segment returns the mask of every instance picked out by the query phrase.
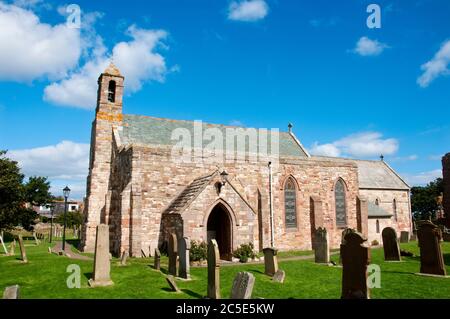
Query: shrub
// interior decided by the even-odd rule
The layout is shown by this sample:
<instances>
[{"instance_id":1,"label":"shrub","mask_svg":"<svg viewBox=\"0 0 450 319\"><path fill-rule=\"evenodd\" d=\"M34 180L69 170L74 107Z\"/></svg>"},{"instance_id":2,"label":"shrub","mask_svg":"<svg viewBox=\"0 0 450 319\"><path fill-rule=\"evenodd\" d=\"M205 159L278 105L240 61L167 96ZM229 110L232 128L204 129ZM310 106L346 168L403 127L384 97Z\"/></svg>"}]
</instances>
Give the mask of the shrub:
<instances>
[{"instance_id":1,"label":"shrub","mask_svg":"<svg viewBox=\"0 0 450 319\"><path fill-rule=\"evenodd\" d=\"M254 258L258 255L254 252L254 247L252 243L248 243L250 244L243 244L237 249L233 252L233 257L238 258L239 258L240 262L245 263L247 262L249 258Z\"/></svg>"},{"instance_id":2,"label":"shrub","mask_svg":"<svg viewBox=\"0 0 450 319\"><path fill-rule=\"evenodd\" d=\"M198 242L194 240L191 243L190 256L190 260L193 261L197 261L206 260L207 258L207 246L206 242Z\"/></svg>"},{"instance_id":3,"label":"shrub","mask_svg":"<svg viewBox=\"0 0 450 319\"><path fill-rule=\"evenodd\" d=\"M378 246L379 244L380 243L376 240L373 240L371 243L372 246Z\"/></svg>"}]
</instances>

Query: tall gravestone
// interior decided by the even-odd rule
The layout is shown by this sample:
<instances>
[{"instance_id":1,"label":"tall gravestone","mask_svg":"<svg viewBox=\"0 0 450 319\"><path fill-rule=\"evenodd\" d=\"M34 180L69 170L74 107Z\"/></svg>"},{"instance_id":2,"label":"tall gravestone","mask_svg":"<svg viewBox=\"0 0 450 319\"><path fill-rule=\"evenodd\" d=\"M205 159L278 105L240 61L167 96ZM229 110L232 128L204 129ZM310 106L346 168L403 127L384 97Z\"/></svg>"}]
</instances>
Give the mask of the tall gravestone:
<instances>
[{"instance_id":1,"label":"tall gravestone","mask_svg":"<svg viewBox=\"0 0 450 319\"><path fill-rule=\"evenodd\" d=\"M442 236L441 230L435 225L428 221L424 221L419 227L417 233L419 243L420 253L420 258L421 262L420 273L438 275L446 276L446 272L445 265L441 248L440 243Z\"/></svg>"},{"instance_id":2,"label":"tall gravestone","mask_svg":"<svg viewBox=\"0 0 450 319\"><path fill-rule=\"evenodd\" d=\"M179 277L186 279L190 279L190 256L189 258L190 250L190 240L188 237L184 237L179 240L178 244L179 258Z\"/></svg>"},{"instance_id":3,"label":"tall gravestone","mask_svg":"<svg viewBox=\"0 0 450 319\"><path fill-rule=\"evenodd\" d=\"M23 240L22 235L18 235L18 239L21 253L21 258L24 263L28 262L27 258L24 244Z\"/></svg>"},{"instance_id":4,"label":"tall gravestone","mask_svg":"<svg viewBox=\"0 0 450 319\"><path fill-rule=\"evenodd\" d=\"M215 239L210 239L208 246L208 253L207 257L208 267L208 280L207 297L213 299L220 299L220 255L218 245Z\"/></svg>"},{"instance_id":5,"label":"tall gravestone","mask_svg":"<svg viewBox=\"0 0 450 319\"><path fill-rule=\"evenodd\" d=\"M400 243L408 243L410 239L409 232L410 231L401 231L400 236Z\"/></svg>"},{"instance_id":6,"label":"tall gravestone","mask_svg":"<svg viewBox=\"0 0 450 319\"><path fill-rule=\"evenodd\" d=\"M177 276L177 262L178 248L177 237L175 233L171 233L169 237L169 245L168 250L169 264L168 271L169 275L176 276Z\"/></svg>"},{"instance_id":7,"label":"tall gravestone","mask_svg":"<svg viewBox=\"0 0 450 319\"><path fill-rule=\"evenodd\" d=\"M264 256L265 270L265 274L272 277L278 270L277 251L277 249L269 247L263 249Z\"/></svg>"},{"instance_id":8,"label":"tall gravestone","mask_svg":"<svg viewBox=\"0 0 450 319\"><path fill-rule=\"evenodd\" d=\"M341 299L369 299L369 290L367 284L367 267L370 262L370 250L366 243L367 239L363 237L363 235L357 232L349 232L344 238L344 242L340 247L340 251L342 259L343 270L342 281L342 288Z\"/></svg>"},{"instance_id":9,"label":"tall gravestone","mask_svg":"<svg viewBox=\"0 0 450 319\"><path fill-rule=\"evenodd\" d=\"M399 244L397 239L397 235L395 229L391 227L387 227L382 230L382 235L384 254L385 261L401 261L401 257Z\"/></svg>"},{"instance_id":10,"label":"tall gravestone","mask_svg":"<svg viewBox=\"0 0 450 319\"><path fill-rule=\"evenodd\" d=\"M315 232L315 245L314 249L315 255L315 262L317 263L321 263L326 264L330 263L330 254L328 240L329 242L327 230L323 227L319 227Z\"/></svg>"},{"instance_id":11,"label":"tall gravestone","mask_svg":"<svg viewBox=\"0 0 450 319\"><path fill-rule=\"evenodd\" d=\"M254 285L255 281L255 277L251 273L247 272L239 272L236 276L233 282L231 293L231 299L249 299L251 298Z\"/></svg>"},{"instance_id":12,"label":"tall gravestone","mask_svg":"<svg viewBox=\"0 0 450 319\"><path fill-rule=\"evenodd\" d=\"M15 255L15 250L16 242L14 239L12 243L11 241L10 248L10 255L13 256Z\"/></svg>"},{"instance_id":13,"label":"tall gravestone","mask_svg":"<svg viewBox=\"0 0 450 319\"><path fill-rule=\"evenodd\" d=\"M346 228L342 231L341 236L341 245L345 243L345 236L350 233L356 232L357 231L351 228ZM340 254L339 259L339 264L342 264L342 257Z\"/></svg>"},{"instance_id":14,"label":"tall gravestone","mask_svg":"<svg viewBox=\"0 0 450 319\"><path fill-rule=\"evenodd\" d=\"M125 250L122 252L120 265L122 266L126 266L127 265L128 251Z\"/></svg>"},{"instance_id":15,"label":"tall gravestone","mask_svg":"<svg viewBox=\"0 0 450 319\"><path fill-rule=\"evenodd\" d=\"M93 277L88 282L91 287L104 286L112 285L113 283L110 277L110 264L109 241L109 226L105 224L101 224L97 226L96 233L96 237L94 257L94 266Z\"/></svg>"},{"instance_id":16,"label":"tall gravestone","mask_svg":"<svg viewBox=\"0 0 450 319\"><path fill-rule=\"evenodd\" d=\"M160 270L160 262L161 254L158 248L155 248L154 265L154 269L159 270Z\"/></svg>"}]
</instances>

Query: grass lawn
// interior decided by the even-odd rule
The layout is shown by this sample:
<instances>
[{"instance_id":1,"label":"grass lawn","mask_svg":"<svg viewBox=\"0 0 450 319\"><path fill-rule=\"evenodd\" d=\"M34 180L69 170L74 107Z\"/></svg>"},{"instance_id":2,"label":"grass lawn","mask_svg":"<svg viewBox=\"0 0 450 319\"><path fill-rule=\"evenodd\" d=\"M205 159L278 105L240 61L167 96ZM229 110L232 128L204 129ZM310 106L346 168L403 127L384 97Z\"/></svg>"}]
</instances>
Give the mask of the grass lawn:
<instances>
[{"instance_id":1,"label":"grass lawn","mask_svg":"<svg viewBox=\"0 0 450 319\"><path fill-rule=\"evenodd\" d=\"M201 298L206 294L207 282L207 268L191 268L192 281L177 280L181 293L170 292L164 277L167 267L167 257L162 257L162 273L154 270L152 258L128 258L128 266L120 267L116 258L112 260L111 277L115 284L109 287L97 288L89 288L87 282L92 273L93 262L74 260L48 253L48 242L35 247L34 241L25 241L29 264L23 264L18 258L20 251L16 246L16 257L0 255L0 293L8 285L20 284L22 298ZM233 277L240 271L249 271L255 275L256 281L253 296L267 298L340 298L342 268L317 265L311 260L296 260L284 261L280 260L279 267L287 272L285 284L273 283L270 278L264 275L264 265L241 265L221 267L221 292L223 298L229 298ZM371 299L390 298L450 298L450 279L426 277L414 275L420 268L419 257L403 257L404 263L389 263L383 262L383 249L372 249L372 262L381 266L381 289L371 289ZM70 274L65 271L69 264L78 264L81 269L81 289L68 289L65 281ZM442 243L448 273L450 274L450 243ZM400 245L418 256L419 252L416 242ZM279 258L305 255L304 252L280 253ZM334 255L332 259L337 261L340 256Z\"/></svg>"}]
</instances>

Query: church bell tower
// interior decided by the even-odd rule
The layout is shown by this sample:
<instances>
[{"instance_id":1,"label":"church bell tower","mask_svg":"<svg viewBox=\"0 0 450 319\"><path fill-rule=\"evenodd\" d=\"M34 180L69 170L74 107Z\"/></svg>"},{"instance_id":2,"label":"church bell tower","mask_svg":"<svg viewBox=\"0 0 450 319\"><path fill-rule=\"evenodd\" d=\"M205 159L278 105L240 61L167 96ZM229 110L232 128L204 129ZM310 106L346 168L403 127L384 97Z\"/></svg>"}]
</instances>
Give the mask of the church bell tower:
<instances>
[{"instance_id":1,"label":"church bell tower","mask_svg":"<svg viewBox=\"0 0 450 319\"><path fill-rule=\"evenodd\" d=\"M96 107L95 118L92 124L89 167L89 174L87 180L87 186L84 213L84 222L81 239L81 249L86 252L93 252L95 247L96 227L101 223L108 223L108 217L109 213L106 208L106 198L108 190L111 167L112 148L114 135L114 130L122 125L122 108L123 88L124 78L117 67L111 62L107 69L101 74L98 80L97 105Z\"/></svg>"}]
</instances>

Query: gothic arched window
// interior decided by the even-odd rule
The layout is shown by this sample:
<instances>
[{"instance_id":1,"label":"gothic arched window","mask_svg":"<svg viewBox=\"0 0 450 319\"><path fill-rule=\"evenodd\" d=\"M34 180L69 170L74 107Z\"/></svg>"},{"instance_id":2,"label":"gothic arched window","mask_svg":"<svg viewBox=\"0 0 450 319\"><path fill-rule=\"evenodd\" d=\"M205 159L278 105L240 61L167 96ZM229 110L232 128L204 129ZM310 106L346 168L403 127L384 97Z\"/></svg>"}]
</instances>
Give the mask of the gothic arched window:
<instances>
[{"instance_id":1,"label":"gothic arched window","mask_svg":"<svg viewBox=\"0 0 450 319\"><path fill-rule=\"evenodd\" d=\"M296 200L296 192L295 181L291 177L286 181L284 189L285 215L285 220L286 228L297 228L297 223Z\"/></svg>"},{"instance_id":2,"label":"gothic arched window","mask_svg":"<svg viewBox=\"0 0 450 319\"><path fill-rule=\"evenodd\" d=\"M336 182L335 189L335 205L336 221L336 225L339 226L346 226L347 223L346 218L346 200L345 187L344 182L340 179Z\"/></svg>"},{"instance_id":3,"label":"gothic arched window","mask_svg":"<svg viewBox=\"0 0 450 319\"><path fill-rule=\"evenodd\" d=\"M375 205L378 206L379 206L379 201L378 197L375 201Z\"/></svg>"},{"instance_id":4,"label":"gothic arched window","mask_svg":"<svg viewBox=\"0 0 450 319\"><path fill-rule=\"evenodd\" d=\"M108 89L108 101L113 103L115 102L116 88L116 82L112 80L109 82Z\"/></svg>"},{"instance_id":5,"label":"gothic arched window","mask_svg":"<svg viewBox=\"0 0 450 319\"><path fill-rule=\"evenodd\" d=\"M397 221L397 203L395 197L393 200L393 213L395 221Z\"/></svg>"},{"instance_id":6,"label":"gothic arched window","mask_svg":"<svg viewBox=\"0 0 450 319\"><path fill-rule=\"evenodd\" d=\"M376 233L380 233L380 227L379 220L376 220Z\"/></svg>"}]
</instances>

